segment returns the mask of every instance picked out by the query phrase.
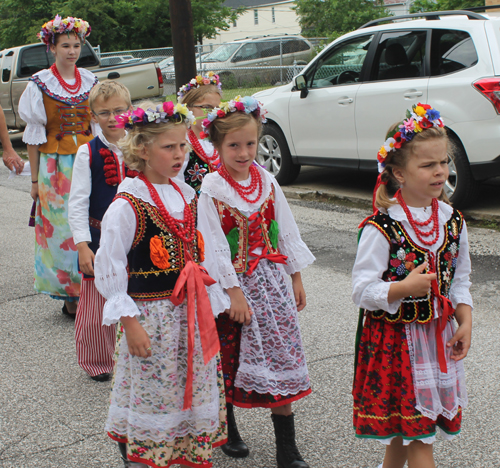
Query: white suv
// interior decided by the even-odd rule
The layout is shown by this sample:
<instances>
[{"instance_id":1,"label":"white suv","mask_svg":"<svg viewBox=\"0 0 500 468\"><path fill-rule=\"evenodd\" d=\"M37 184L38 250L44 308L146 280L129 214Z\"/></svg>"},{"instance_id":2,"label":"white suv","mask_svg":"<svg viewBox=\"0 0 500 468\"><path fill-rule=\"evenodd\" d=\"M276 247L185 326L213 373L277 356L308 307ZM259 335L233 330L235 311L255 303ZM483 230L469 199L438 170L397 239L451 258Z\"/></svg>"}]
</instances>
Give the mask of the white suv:
<instances>
[{"instance_id":1,"label":"white suv","mask_svg":"<svg viewBox=\"0 0 500 468\"><path fill-rule=\"evenodd\" d=\"M399 16L371 22L353 32L340 37L324 49L290 84L254 94L268 111L266 124L259 144L258 161L274 174L281 184L291 183L298 175L301 164L369 170L376 170L376 155L390 125L404 118L406 109L418 102L428 103L441 112L454 148L450 163L450 176L446 189L453 202L462 206L473 198L477 181L500 175L500 19L465 11L448 11ZM387 24L378 24L394 20L398 22Z\"/></svg>"}]
</instances>

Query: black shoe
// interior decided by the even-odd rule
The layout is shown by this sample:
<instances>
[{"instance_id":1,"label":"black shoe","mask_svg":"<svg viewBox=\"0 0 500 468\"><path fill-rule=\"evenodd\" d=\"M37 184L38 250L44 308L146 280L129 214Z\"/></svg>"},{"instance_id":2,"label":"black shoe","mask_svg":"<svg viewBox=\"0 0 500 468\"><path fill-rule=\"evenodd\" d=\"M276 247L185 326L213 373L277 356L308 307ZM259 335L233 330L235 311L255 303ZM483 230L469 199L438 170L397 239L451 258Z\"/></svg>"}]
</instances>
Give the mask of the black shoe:
<instances>
[{"instance_id":1,"label":"black shoe","mask_svg":"<svg viewBox=\"0 0 500 468\"><path fill-rule=\"evenodd\" d=\"M118 446L121 456L121 458L124 463L125 468L128 468L129 464L128 465L127 450L126 443L120 442L118 442Z\"/></svg>"},{"instance_id":2,"label":"black shoe","mask_svg":"<svg viewBox=\"0 0 500 468\"><path fill-rule=\"evenodd\" d=\"M284 416L271 414L275 430L277 451L277 462L278 468L309 468L309 466L302 458L296 445L295 438L294 415Z\"/></svg>"},{"instance_id":3,"label":"black shoe","mask_svg":"<svg viewBox=\"0 0 500 468\"><path fill-rule=\"evenodd\" d=\"M109 381L111 377L111 374L109 373L104 373L94 376L90 376L92 380L99 382L102 382Z\"/></svg>"},{"instance_id":4,"label":"black shoe","mask_svg":"<svg viewBox=\"0 0 500 468\"><path fill-rule=\"evenodd\" d=\"M76 315L76 313L74 314L70 314L67 308L66 304L64 304L62 308L62 313L67 316L73 319L75 319Z\"/></svg>"},{"instance_id":5,"label":"black shoe","mask_svg":"<svg viewBox=\"0 0 500 468\"><path fill-rule=\"evenodd\" d=\"M221 446L222 451L228 456L235 458L243 458L249 456L249 450L247 446L242 439L238 431L234 415L233 405L229 403L227 405L227 413L228 435L228 442Z\"/></svg>"}]
</instances>

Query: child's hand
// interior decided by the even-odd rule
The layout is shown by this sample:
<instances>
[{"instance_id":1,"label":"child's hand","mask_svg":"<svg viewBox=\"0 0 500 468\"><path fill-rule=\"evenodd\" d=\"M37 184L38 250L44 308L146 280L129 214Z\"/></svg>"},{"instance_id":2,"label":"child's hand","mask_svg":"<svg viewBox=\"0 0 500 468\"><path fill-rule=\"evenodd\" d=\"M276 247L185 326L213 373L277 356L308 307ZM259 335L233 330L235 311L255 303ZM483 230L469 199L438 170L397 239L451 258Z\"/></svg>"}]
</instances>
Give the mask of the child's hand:
<instances>
[{"instance_id":1,"label":"child's hand","mask_svg":"<svg viewBox=\"0 0 500 468\"><path fill-rule=\"evenodd\" d=\"M459 304L456 309L455 314L459 326L451 340L447 342L447 347L453 347L452 352L451 359L458 361L466 357L470 348L471 342L472 323L471 310L470 306L463 304Z\"/></svg>"},{"instance_id":2,"label":"child's hand","mask_svg":"<svg viewBox=\"0 0 500 468\"><path fill-rule=\"evenodd\" d=\"M240 287L234 287L226 290L230 298L231 302L231 306L228 312L230 319L239 323L250 324L251 316L253 313L250 309L242 291Z\"/></svg>"},{"instance_id":3,"label":"child's hand","mask_svg":"<svg viewBox=\"0 0 500 468\"><path fill-rule=\"evenodd\" d=\"M388 296L388 302L391 303L409 296L422 297L427 295L431 286L432 281L436 279L437 277L436 273L423 273L428 263L424 261L424 263L415 268L405 279L399 282L395 282L391 284Z\"/></svg>"},{"instance_id":4,"label":"child's hand","mask_svg":"<svg viewBox=\"0 0 500 468\"><path fill-rule=\"evenodd\" d=\"M304 309L306 305L306 296L304 288L302 282L300 272L297 272L291 275L292 281L292 285L294 293L297 309L298 312Z\"/></svg>"},{"instance_id":5,"label":"child's hand","mask_svg":"<svg viewBox=\"0 0 500 468\"><path fill-rule=\"evenodd\" d=\"M125 333L127 340L129 352L132 356L136 356L144 358L148 358L152 355L150 338L142 326L141 326L136 317L122 317L121 321L124 327Z\"/></svg>"},{"instance_id":6,"label":"child's hand","mask_svg":"<svg viewBox=\"0 0 500 468\"><path fill-rule=\"evenodd\" d=\"M95 256L93 252L88 246L87 242L84 241L77 244L79 265L82 272L90 276L94 276L94 271L93 267Z\"/></svg>"}]
</instances>

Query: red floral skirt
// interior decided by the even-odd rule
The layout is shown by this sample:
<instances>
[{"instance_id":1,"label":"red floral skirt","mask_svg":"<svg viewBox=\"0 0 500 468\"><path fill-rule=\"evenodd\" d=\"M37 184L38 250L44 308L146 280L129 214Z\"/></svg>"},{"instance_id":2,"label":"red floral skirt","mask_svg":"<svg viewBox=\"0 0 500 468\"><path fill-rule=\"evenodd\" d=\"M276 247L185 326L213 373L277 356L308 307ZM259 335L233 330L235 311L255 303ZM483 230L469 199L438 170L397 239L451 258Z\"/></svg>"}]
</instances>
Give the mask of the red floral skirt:
<instances>
[{"instance_id":1,"label":"red floral skirt","mask_svg":"<svg viewBox=\"0 0 500 468\"><path fill-rule=\"evenodd\" d=\"M353 420L356 436L362 438L388 439L399 435L408 440L431 437L435 434L438 427L451 436L460 432L462 414L461 407L452 421L440 416L434 421L424 416L415 408L416 404L411 366L404 324L390 324L383 320L372 319L369 314L365 320L359 347L356 351L358 359L353 389L354 407Z\"/></svg>"},{"instance_id":2,"label":"red floral skirt","mask_svg":"<svg viewBox=\"0 0 500 468\"><path fill-rule=\"evenodd\" d=\"M237 322L231 320L227 314L223 313L217 317L216 321L219 337L221 349L220 348L223 375L227 402L239 407L247 408L260 407L270 408L280 406L294 402L310 394L312 389L306 390L293 395L273 395L269 393L263 394L252 391L248 392L243 389L234 386L234 382L238 368L242 325Z\"/></svg>"}]
</instances>

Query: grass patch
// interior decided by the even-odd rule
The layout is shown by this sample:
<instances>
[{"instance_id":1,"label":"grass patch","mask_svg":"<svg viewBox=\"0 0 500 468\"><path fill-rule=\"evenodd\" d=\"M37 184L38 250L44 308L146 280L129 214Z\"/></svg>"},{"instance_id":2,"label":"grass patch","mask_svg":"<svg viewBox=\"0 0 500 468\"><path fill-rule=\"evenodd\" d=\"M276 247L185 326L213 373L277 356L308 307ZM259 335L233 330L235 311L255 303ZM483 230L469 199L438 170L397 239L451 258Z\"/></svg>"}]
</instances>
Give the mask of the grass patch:
<instances>
[{"instance_id":1,"label":"grass patch","mask_svg":"<svg viewBox=\"0 0 500 468\"><path fill-rule=\"evenodd\" d=\"M246 96L250 96L259 91L260 91L274 87L270 85L265 86L253 87L246 87L227 89L223 89L223 93L222 100L227 101L233 98L238 95ZM177 102L177 95L175 94L164 95L160 100L163 101L170 101Z\"/></svg>"},{"instance_id":2,"label":"grass patch","mask_svg":"<svg viewBox=\"0 0 500 468\"><path fill-rule=\"evenodd\" d=\"M473 218L466 216L467 225L469 226L493 230L498 231L500 232L500 221L499 221L492 219L483 219Z\"/></svg>"}]
</instances>

